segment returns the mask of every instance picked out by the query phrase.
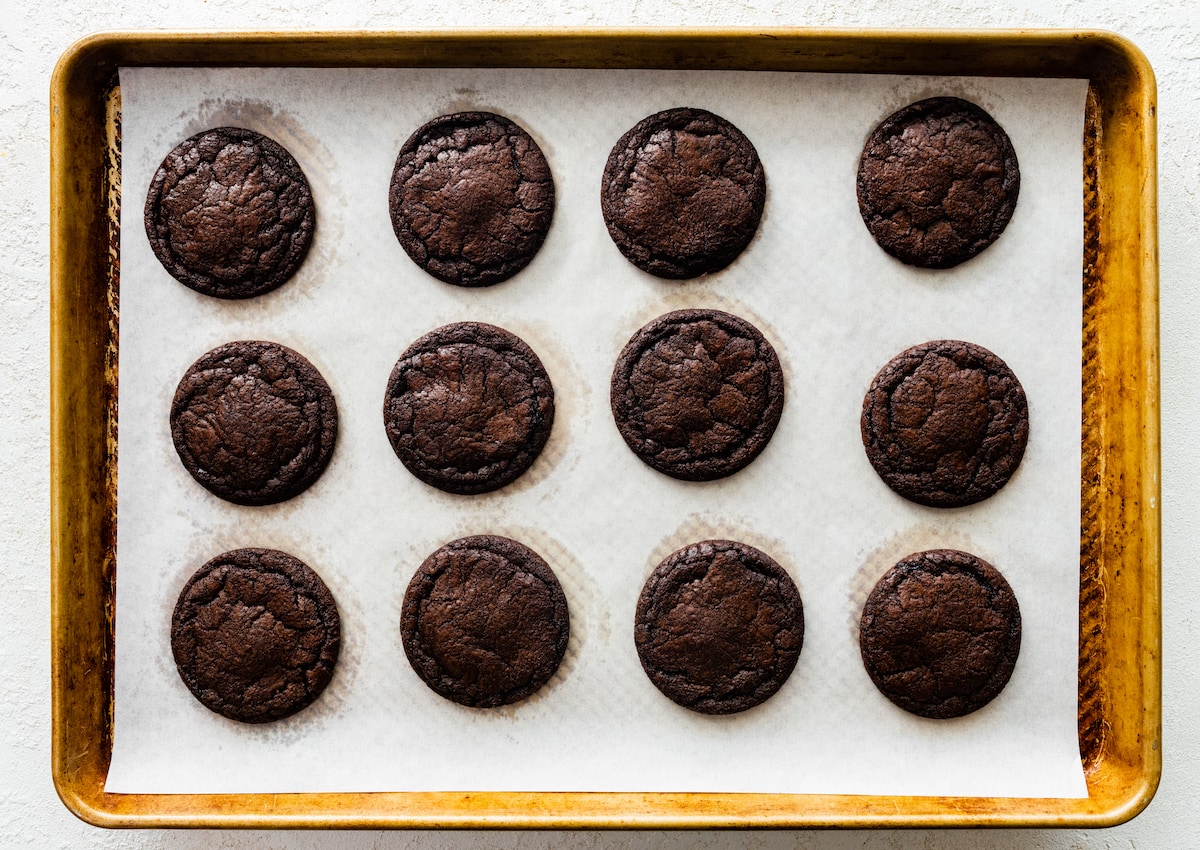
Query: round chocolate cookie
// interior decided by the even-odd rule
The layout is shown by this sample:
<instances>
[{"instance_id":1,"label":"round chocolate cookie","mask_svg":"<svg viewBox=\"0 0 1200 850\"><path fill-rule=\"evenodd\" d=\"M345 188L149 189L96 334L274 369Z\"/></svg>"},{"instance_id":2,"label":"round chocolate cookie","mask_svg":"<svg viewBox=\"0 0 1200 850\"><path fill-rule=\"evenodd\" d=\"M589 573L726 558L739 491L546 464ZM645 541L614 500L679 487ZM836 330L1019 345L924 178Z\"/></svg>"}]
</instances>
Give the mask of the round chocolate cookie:
<instances>
[{"instance_id":1,"label":"round chocolate cookie","mask_svg":"<svg viewBox=\"0 0 1200 850\"><path fill-rule=\"evenodd\" d=\"M144 220L147 236L155 255L170 274L186 286L207 295L229 299L249 298L271 291L287 281L300 266L309 249L315 225L315 210L309 185L297 161L278 142L250 130L223 126L190 137L169 153L155 173L146 199Z\"/></svg>"},{"instance_id":2,"label":"round chocolate cookie","mask_svg":"<svg viewBox=\"0 0 1200 850\"><path fill-rule=\"evenodd\" d=\"M284 501L304 491L322 474L332 454L338 427L337 407L332 392L321 374L300 354L278 343L266 341L233 341L209 351L191 366L180 381L171 406L170 421L172 439L183 465L202 486L221 498L242 505L265 505Z\"/></svg>"},{"instance_id":3,"label":"round chocolate cookie","mask_svg":"<svg viewBox=\"0 0 1200 850\"><path fill-rule=\"evenodd\" d=\"M531 466L548 440L554 419L554 394L550 379L537 355L519 338L505 329L482 323L462 322L441 327L415 341L401 356L390 376L384 402L384 424L392 447L406 468L422 481L447 492L464 495L490 492L511 483Z\"/></svg>"},{"instance_id":4,"label":"round chocolate cookie","mask_svg":"<svg viewBox=\"0 0 1200 850\"><path fill-rule=\"evenodd\" d=\"M641 664L651 681L666 696L683 707L706 714L731 714L760 704L777 692L793 671L801 650L804 633L803 608L798 590L787 572L763 552L744 544L726 540L710 540L693 544L673 553L654 570L643 587L636 610L634 638Z\"/></svg>"},{"instance_id":5,"label":"round chocolate cookie","mask_svg":"<svg viewBox=\"0 0 1200 850\"><path fill-rule=\"evenodd\" d=\"M172 617L171 634L172 654L183 682L202 704L227 718L250 723L268 722L289 716L314 703L331 679L340 649L340 620L333 596L315 571L291 555L276 550L248 548L229 551L207 562L189 580L181 592Z\"/></svg>"},{"instance_id":6,"label":"round chocolate cookie","mask_svg":"<svg viewBox=\"0 0 1200 850\"><path fill-rule=\"evenodd\" d=\"M464 706L487 708L511 704L529 697L549 681L565 654L569 636L569 616L566 598L553 571L538 554L512 539L491 535L460 538L438 549L422 563L407 588L402 606L401 635L406 655L415 672L435 693Z\"/></svg>"},{"instance_id":7,"label":"round chocolate cookie","mask_svg":"<svg viewBox=\"0 0 1200 850\"><path fill-rule=\"evenodd\" d=\"M466 112L437 117L415 131L401 147L390 182L389 205L394 232L404 250L416 264L441 281L468 287L488 286L506 280L528 265L542 245L550 227L555 201L553 180L544 154L527 132L507 118L487 112Z\"/></svg>"},{"instance_id":8,"label":"round chocolate cookie","mask_svg":"<svg viewBox=\"0 0 1200 850\"><path fill-rule=\"evenodd\" d=\"M1002 234L1013 214L1021 184L1016 154L1006 133L988 113L972 103L953 97L936 97L912 104L887 117L869 136L860 159L857 181L858 203L863 220L880 247L905 263L926 268L949 268L979 254Z\"/></svg>"},{"instance_id":9,"label":"round chocolate cookie","mask_svg":"<svg viewBox=\"0 0 1200 850\"><path fill-rule=\"evenodd\" d=\"M764 206L766 187L764 170L752 142L739 130L723 118L698 108L676 108L654 114L637 123L613 146L602 177L601 206L609 234L623 255L640 269L659 277L673 279L692 278L727 267L747 246L757 230Z\"/></svg>"},{"instance_id":10,"label":"round chocolate cookie","mask_svg":"<svg viewBox=\"0 0 1200 850\"><path fill-rule=\"evenodd\" d=\"M731 475L752 462L767 445L779 421L784 401L783 371L774 349L754 326L741 318L716 310L682 310L662 315L638 331L622 350L613 372L610 400L617 427L632 451L648 465L674 478L692 481L707 481Z\"/></svg>"},{"instance_id":11,"label":"round chocolate cookie","mask_svg":"<svg viewBox=\"0 0 1200 850\"><path fill-rule=\"evenodd\" d=\"M943 719L963 716L984 707L1004 689L1014 669L1021 643L1021 619L1018 604L1009 584L993 566L969 553L952 550L933 550L906 556L880 579L866 601L860 624L860 649L866 669L875 685L893 704L922 717Z\"/></svg>"},{"instance_id":12,"label":"round chocolate cookie","mask_svg":"<svg viewBox=\"0 0 1200 850\"><path fill-rule=\"evenodd\" d=\"M919 504L936 507L960 507L980 501L1000 490L1015 472L1023 456L1030 431L1027 400L1020 382L1004 361L982 346L955 340L936 340L912 347L896 356L877 374L864 399L860 425L867 457L884 482L900 495Z\"/></svg>"}]
</instances>

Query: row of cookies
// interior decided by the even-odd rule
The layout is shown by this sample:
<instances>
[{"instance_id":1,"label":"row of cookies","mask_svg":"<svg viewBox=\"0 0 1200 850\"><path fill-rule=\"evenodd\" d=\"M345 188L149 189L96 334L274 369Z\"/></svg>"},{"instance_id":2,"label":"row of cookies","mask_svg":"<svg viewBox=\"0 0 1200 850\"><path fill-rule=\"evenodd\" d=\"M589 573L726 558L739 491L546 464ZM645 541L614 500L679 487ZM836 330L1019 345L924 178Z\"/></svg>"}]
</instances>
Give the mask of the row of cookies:
<instances>
[{"instance_id":1,"label":"row of cookies","mask_svg":"<svg viewBox=\"0 0 1200 850\"><path fill-rule=\"evenodd\" d=\"M746 320L717 310L683 310L662 315L635 333L616 360L609 392L614 422L629 448L650 467L679 480L706 481L730 476L754 461L772 438L784 407L784 375L773 346ZM555 392L541 360L523 340L503 328L476 322L458 322L423 335L402 354L388 378L382 417L390 444L403 465L419 480L444 491L467 496L493 491L512 483L532 465L549 439L555 415ZM940 339L910 348L893 359L877 374L864 398L860 426L867 457L889 487L912 501L941 508L973 504L997 492L1014 473L1024 453L1028 435L1028 406L1019 380L1001 359L977 344ZM218 497L243 505L273 504L300 494L318 478L333 453L338 423L337 406L328 383L304 356L275 342L243 340L220 345L194 362L178 384L170 409L170 429L177 454L194 479Z\"/></svg>"},{"instance_id":2,"label":"row of cookies","mask_svg":"<svg viewBox=\"0 0 1200 850\"><path fill-rule=\"evenodd\" d=\"M485 111L438 116L414 132L400 148L389 186L389 211L395 235L410 258L433 277L458 286L489 286L514 276L535 257L550 227L555 203L554 184L546 158L531 136L508 118ZM298 162L276 141L244 128L222 127L192 136L173 149L155 172L145 203L144 226L155 255L173 277L201 293L222 298L249 298L275 289L291 277L306 257L317 221L311 188ZM753 143L729 121L702 109L676 108L653 114L636 124L613 146L602 175L601 206L608 232L621 253L638 268L662 278L687 280L728 266L752 242L767 200L765 171ZM859 161L857 193L862 220L882 248L906 263L929 268L949 268L975 256L1000 236L1014 212L1020 180L1016 155L1006 133L983 109L958 98L940 97L917 102L887 117L870 135Z\"/></svg>"},{"instance_id":3,"label":"row of cookies","mask_svg":"<svg viewBox=\"0 0 1200 850\"><path fill-rule=\"evenodd\" d=\"M643 670L659 691L678 705L704 714L725 715L752 709L778 692L797 665L805 635L801 597L788 572L765 552L731 540L706 540L684 547L661 561L644 583L634 616L633 639ZM288 717L315 702L332 678L340 647L341 624L333 594L315 571L291 555L270 549L239 549L221 554L198 569L180 593L171 622L171 647L179 674L191 693L209 709L234 720L259 724ZM434 551L416 570L403 597L400 625L403 648L414 673L432 690L450 701L474 708L492 708L525 700L550 682L566 652L570 629L567 599L552 568L534 551L510 538L486 535L458 539ZM1003 690L1015 666L1021 643L1021 618L1015 595L1001 574L987 562L963 551L933 550L905 557L878 581L862 609L859 638L862 661L871 681L890 701L913 714L943 720L980 710Z\"/></svg>"}]
</instances>

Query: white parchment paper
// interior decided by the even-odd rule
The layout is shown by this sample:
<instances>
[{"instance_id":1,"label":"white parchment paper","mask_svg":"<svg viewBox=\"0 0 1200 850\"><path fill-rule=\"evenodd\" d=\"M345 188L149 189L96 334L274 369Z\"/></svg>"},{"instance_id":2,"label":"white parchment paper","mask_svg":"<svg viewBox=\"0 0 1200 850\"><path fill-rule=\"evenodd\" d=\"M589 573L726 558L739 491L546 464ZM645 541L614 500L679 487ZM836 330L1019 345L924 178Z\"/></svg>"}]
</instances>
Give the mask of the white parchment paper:
<instances>
[{"instance_id":1,"label":"white parchment paper","mask_svg":"<svg viewBox=\"0 0 1200 850\"><path fill-rule=\"evenodd\" d=\"M123 124L116 693L110 791L162 793L413 790L738 791L1057 797L1086 796L1076 737L1080 430L1081 154L1085 81L697 72L514 70L140 69L121 70ZM766 451L748 468L723 482L677 482L644 466L625 448L608 411L609 380L616 356L636 329L665 311L712 306L743 316L764 331L785 364L787 399L781 423ZM186 579L222 551L245 546L282 548L321 573L339 603L345 642L333 682L313 707L275 725L251 726L224 719L195 702L175 672L169 645L170 612ZM632 639L632 619L643 580L664 556L690 542L712 537L735 538L765 550L793 575L804 600L807 636L797 669L778 694L756 709L724 718L698 715L667 701L642 673ZM382 427L382 393L397 356L422 333L460 319L492 322L519 334L541 356L556 387L557 417L547 450L522 480L492 495L456 498L419 483L395 458ZM436 696L411 672L397 628L404 589L421 560L450 539L484 532L510 535L540 552L557 572L569 600L572 635L566 660L547 688L522 704L494 710L465 709ZM507 114L539 141L554 174L558 205L546 244L527 270L502 285L475 291L444 285L417 269L396 242L387 213L387 186L398 148L415 128L438 114L479 109ZM275 292L243 303L209 299L176 283L155 260L145 236L141 210L152 173L168 151L189 135L222 124L254 128L289 148L311 181L319 218L312 252L294 279ZM866 460L857 427L863 395L878 368L909 345L937 338L967 339L997 352L1017 373L1029 397L1032 436L1022 466L999 495L966 509L939 510L908 503L881 483ZM693 282L662 282L625 262L606 234L599 206L600 175L612 144L651 112L682 105L706 108L731 120L756 144L769 179L765 216L750 248L725 272ZM1012 222L997 243L956 270L907 268L877 248L858 216L854 184L864 138L883 117L916 99L943 94L965 97L986 108L1010 134L1021 164L1021 194ZM273 507L240 507L215 498L193 481L175 455L168 428L169 401L182 374L203 352L232 339L275 339L305 354L333 387L341 417L337 448L325 475L300 497ZM1021 655L1005 692L976 714L950 721L923 720L897 709L874 689L858 657L857 622L865 596L881 574L907 553L938 546L969 550L1000 568L1017 594L1024 622Z\"/></svg>"}]
</instances>

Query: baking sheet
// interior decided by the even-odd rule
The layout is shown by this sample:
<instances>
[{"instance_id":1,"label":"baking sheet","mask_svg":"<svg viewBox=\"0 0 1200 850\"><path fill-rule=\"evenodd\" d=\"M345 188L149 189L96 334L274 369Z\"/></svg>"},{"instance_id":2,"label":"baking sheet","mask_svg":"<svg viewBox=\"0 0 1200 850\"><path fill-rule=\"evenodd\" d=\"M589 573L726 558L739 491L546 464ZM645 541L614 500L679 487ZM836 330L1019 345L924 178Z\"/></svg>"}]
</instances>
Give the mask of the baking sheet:
<instances>
[{"instance_id":1,"label":"baking sheet","mask_svg":"<svg viewBox=\"0 0 1200 850\"><path fill-rule=\"evenodd\" d=\"M1081 137L1085 81L695 72L514 70L142 69L122 70L123 175L116 696L109 792L194 792L428 790L746 791L994 796L1086 796L1076 737L1080 376ZM784 361L788 396L777 435L756 463L726 481L697 484L669 480L635 460L615 430L606 403L612 364L630 334L661 312L708 305L739 314L762 328ZM345 643L334 681L314 707L276 725L249 727L214 715L194 701L174 671L169 648L170 611L187 576L211 556L240 546L270 546L290 552L320 571L339 602ZM777 695L752 711L720 719L693 714L664 699L642 674L632 642L632 617L642 582L661 558L688 542L717 536L742 540L771 553L795 578L805 602L806 639L797 670ZM558 412L550 444L526 477L493 495L457 498L420 484L395 459L382 428L382 395L391 366L411 340L442 323L471 319L498 323L523 337L542 358L556 387ZM539 257L516 278L485 291L446 287L414 267L392 236L385 193L397 149L412 130L435 115L468 108L506 113L533 134L551 162L558 199L554 223ZM560 576L571 607L572 637L566 662L546 689L525 703L489 712L458 707L429 692L406 665L398 632L400 602L409 578L426 555L453 537L505 533L539 550ZM275 137L297 157L313 186L319 222L312 252L296 278L275 292L249 302L216 302L176 284L153 258L140 221L145 188L166 151L193 132L230 123ZM863 393L879 367L910 344L941 337L965 338L994 350L1018 373L1030 400L1031 440L1022 466L1005 490L979 505L944 512L907 503L882 485L866 461L856 427ZM708 108L738 125L757 145L769 179L766 212L757 238L732 267L700 282L661 282L628 265L608 238L599 211L599 177L612 142L644 115L679 104ZM858 154L868 131L893 109L935 93L963 96L987 108L1010 134L1022 165L1022 194L1007 233L981 256L954 270L931 272L904 267L877 249L858 217L853 188ZM875 692L858 659L856 628L863 598L880 574L909 551L945 546L967 549L997 565L1012 585L1023 610L1023 651L1009 686L991 705L970 717L938 722L906 715ZM310 491L282 505L254 508L226 504L195 484L176 458L166 422L170 398L186 366L218 343L245 338L270 338L299 350L322 371L338 398L341 430L332 463Z\"/></svg>"}]
</instances>

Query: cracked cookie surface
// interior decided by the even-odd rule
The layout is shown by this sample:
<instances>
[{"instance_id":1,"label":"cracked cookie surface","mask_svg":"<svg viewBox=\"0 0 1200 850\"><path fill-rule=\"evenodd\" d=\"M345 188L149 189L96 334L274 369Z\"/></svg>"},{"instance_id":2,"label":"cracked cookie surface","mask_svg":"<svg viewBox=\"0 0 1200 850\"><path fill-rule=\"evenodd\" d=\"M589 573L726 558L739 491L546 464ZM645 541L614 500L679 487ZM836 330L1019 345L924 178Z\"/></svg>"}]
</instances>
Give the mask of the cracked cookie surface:
<instances>
[{"instance_id":1,"label":"cracked cookie surface","mask_svg":"<svg viewBox=\"0 0 1200 850\"><path fill-rule=\"evenodd\" d=\"M402 607L401 632L405 652L415 672L432 690L447 699L466 706L484 708L511 704L528 698L547 683L563 660L569 637L568 603L554 572L536 552L507 537L485 535L458 539L440 548L422 563L408 586Z\"/></svg>"},{"instance_id":2,"label":"cracked cookie surface","mask_svg":"<svg viewBox=\"0 0 1200 850\"><path fill-rule=\"evenodd\" d=\"M145 205L144 224L151 247L164 268L181 283L203 294L228 299L255 297L279 287L295 273L308 253L315 226L315 209L309 184L297 161L280 144L254 131L224 126L203 132L185 140L167 155L153 177Z\"/></svg>"},{"instance_id":3,"label":"cracked cookie surface","mask_svg":"<svg viewBox=\"0 0 1200 850\"><path fill-rule=\"evenodd\" d=\"M384 424L390 443L401 462L417 479L445 491L466 496L492 491L513 482L533 464L549 438L554 418L554 390L539 357L519 337L504 329L483 323L462 322L441 327L415 341L401 356L390 375L384 402Z\"/></svg>"},{"instance_id":4,"label":"cracked cookie surface","mask_svg":"<svg viewBox=\"0 0 1200 850\"><path fill-rule=\"evenodd\" d=\"M953 550L930 550L905 557L880 579L866 601L860 624L860 648L865 667L876 687L892 702L907 711L925 717L943 719L963 716L984 707L1004 689L1014 669L1021 645L1021 619L1017 600L1005 578L991 565L970 553Z\"/></svg>"},{"instance_id":5,"label":"cracked cookie surface","mask_svg":"<svg viewBox=\"0 0 1200 850\"><path fill-rule=\"evenodd\" d=\"M206 353L187 370L176 390L169 415L173 443L184 466L197 482L219 497L241 505L265 505L284 501L306 490L324 471L333 452L338 426L337 406L328 384L314 366L294 350L270 341L246 340L227 343Z\"/></svg>"},{"instance_id":6,"label":"cracked cookie surface","mask_svg":"<svg viewBox=\"0 0 1200 850\"><path fill-rule=\"evenodd\" d=\"M555 196L551 172L542 151L526 131L507 118L489 112L466 112L437 117L414 132L401 148L390 183L389 208L395 234L406 253L418 266L442 281L465 287L487 286L506 280L528 265L543 244L552 220Z\"/></svg>"},{"instance_id":7,"label":"cracked cookie surface","mask_svg":"<svg viewBox=\"0 0 1200 850\"><path fill-rule=\"evenodd\" d=\"M612 375L610 402L618 430L634 453L651 467L680 480L707 481L731 475L752 462L767 445L779 421L784 403L784 382L781 364L772 346L753 325L736 316L716 310L682 310L662 315L638 331L621 352Z\"/></svg>"},{"instance_id":8,"label":"cracked cookie surface","mask_svg":"<svg viewBox=\"0 0 1200 850\"><path fill-rule=\"evenodd\" d=\"M976 503L994 494L1007 483L1022 461L1029 434L1028 402L1019 380L1003 360L983 347L959 340L934 340L912 347L893 358L875 377L864 399L860 426L867 457L883 481L897 493L913 502L934 507L958 507Z\"/></svg>"},{"instance_id":9,"label":"cracked cookie surface","mask_svg":"<svg viewBox=\"0 0 1200 850\"><path fill-rule=\"evenodd\" d=\"M860 213L869 231L883 249L907 264L928 268L949 268L978 255L1001 235L1014 213L1020 186L1018 161L1009 137L988 113L966 100L939 96L912 104L887 117L869 136L859 162L857 190Z\"/></svg>"},{"instance_id":10,"label":"cracked cookie surface","mask_svg":"<svg viewBox=\"0 0 1200 850\"><path fill-rule=\"evenodd\" d=\"M641 663L648 677L663 694L683 707L705 714L729 714L755 707L777 692L793 671L801 650L804 633L803 608L798 590L789 575L768 555L748 545L728 540L710 540L690 545L673 553L655 569L642 588L635 617L634 639Z\"/></svg>"},{"instance_id":11,"label":"cracked cookie surface","mask_svg":"<svg viewBox=\"0 0 1200 850\"><path fill-rule=\"evenodd\" d=\"M171 634L172 653L182 680L201 704L228 718L249 723L264 723L289 716L314 703L331 679L340 649L340 620L333 596L318 574L295 557L276 550L248 548L229 551L207 562L188 581L181 592L172 617Z\"/></svg>"},{"instance_id":12,"label":"cracked cookie surface","mask_svg":"<svg viewBox=\"0 0 1200 850\"><path fill-rule=\"evenodd\" d=\"M609 234L623 255L641 270L668 279L690 279L725 268L746 248L757 230L764 208L766 188L765 173L753 144L740 130L723 118L701 109L677 108L650 115L631 128L614 146L605 165L600 203Z\"/></svg>"}]
</instances>

